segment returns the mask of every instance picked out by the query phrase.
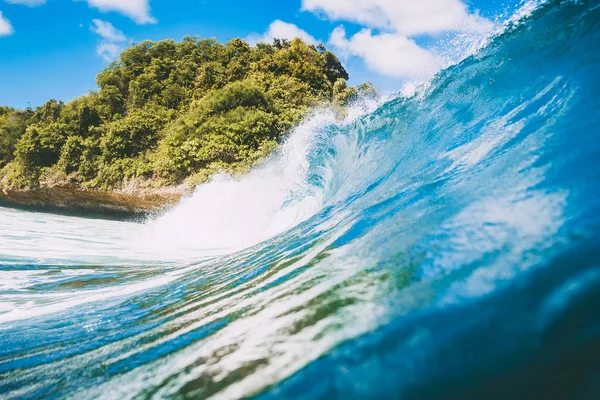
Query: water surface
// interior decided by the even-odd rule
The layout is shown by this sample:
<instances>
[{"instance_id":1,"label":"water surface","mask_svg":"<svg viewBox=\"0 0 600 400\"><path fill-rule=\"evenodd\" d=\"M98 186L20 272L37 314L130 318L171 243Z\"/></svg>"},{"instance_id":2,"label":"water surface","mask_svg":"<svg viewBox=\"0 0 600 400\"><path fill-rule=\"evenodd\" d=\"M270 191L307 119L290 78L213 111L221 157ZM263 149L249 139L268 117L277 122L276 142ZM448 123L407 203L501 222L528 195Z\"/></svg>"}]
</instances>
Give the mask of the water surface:
<instances>
[{"instance_id":1,"label":"water surface","mask_svg":"<svg viewBox=\"0 0 600 400\"><path fill-rule=\"evenodd\" d=\"M410 98L397 98L340 122L324 111L296 130L275 157L241 180L218 176L175 210L145 224L95 220L0 209L0 398L236 398L243 397L308 399L351 398L551 398L594 399L600 394L600 140L600 3L596 1L547 1L465 61L444 71Z\"/></svg>"}]
</instances>

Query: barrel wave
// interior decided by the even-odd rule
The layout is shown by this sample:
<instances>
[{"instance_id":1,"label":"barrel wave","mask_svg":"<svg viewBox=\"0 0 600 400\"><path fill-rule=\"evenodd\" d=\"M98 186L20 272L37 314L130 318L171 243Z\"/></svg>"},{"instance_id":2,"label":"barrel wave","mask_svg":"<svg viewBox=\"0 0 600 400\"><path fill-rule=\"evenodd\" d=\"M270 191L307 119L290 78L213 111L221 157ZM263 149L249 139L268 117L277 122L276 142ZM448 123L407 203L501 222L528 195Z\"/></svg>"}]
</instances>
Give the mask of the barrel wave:
<instances>
[{"instance_id":1,"label":"barrel wave","mask_svg":"<svg viewBox=\"0 0 600 400\"><path fill-rule=\"evenodd\" d=\"M257 398L261 399L398 398L408 399L555 398L588 399L600 396L600 140L600 1L547 1L509 25L474 54L444 70L410 97L400 96L379 104L361 103L341 122L329 111L318 112L295 131L272 158L243 178L218 176L175 209L144 224L96 220L0 209L0 398Z\"/></svg>"}]
</instances>

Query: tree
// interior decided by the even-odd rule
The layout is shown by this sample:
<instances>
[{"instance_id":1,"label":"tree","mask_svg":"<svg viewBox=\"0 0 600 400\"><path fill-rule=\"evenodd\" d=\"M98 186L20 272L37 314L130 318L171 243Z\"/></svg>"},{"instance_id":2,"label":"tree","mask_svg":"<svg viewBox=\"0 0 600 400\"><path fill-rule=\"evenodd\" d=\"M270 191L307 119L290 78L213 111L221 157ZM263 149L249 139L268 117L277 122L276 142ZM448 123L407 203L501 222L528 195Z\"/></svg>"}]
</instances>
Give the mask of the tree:
<instances>
[{"instance_id":1,"label":"tree","mask_svg":"<svg viewBox=\"0 0 600 400\"><path fill-rule=\"evenodd\" d=\"M0 168L1 168L14 159L14 154L18 140L25 133L27 126L27 116L25 112L13 110L7 107L5 108L0 108Z\"/></svg>"},{"instance_id":2,"label":"tree","mask_svg":"<svg viewBox=\"0 0 600 400\"><path fill-rule=\"evenodd\" d=\"M346 106L356 100L358 96L358 92L356 88L352 87L348 87L346 81L340 77L334 84L333 95L334 103L340 106Z\"/></svg>"},{"instance_id":3,"label":"tree","mask_svg":"<svg viewBox=\"0 0 600 400\"><path fill-rule=\"evenodd\" d=\"M377 91L374 87L370 82L366 82L358 85L357 88L359 96L370 99L375 99L379 97L379 95Z\"/></svg>"},{"instance_id":4,"label":"tree","mask_svg":"<svg viewBox=\"0 0 600 400\"><path fill-rule=\"evenodd\" d=\"M98 91L89 93L66 104L52 99L34 110L17 111L0 106L0 174L19 187L34 186L47 170L53 174L59 173L83 185L104 189L116 188L130 180L157 180L162 184L175 184L194 176L205 177L219 170L242 171L266 156L307 113L314 105L332 103L338 107L348 105L358 95L372 95L372 86L347 87L348 74L337 57L322 45L316 47L299 40L275 39L272 44L260 43L254 47L241 39L234 39L224 44L212 39L185 37L180 43L168 40L156 42L143 41L123 51L118 60L99 73L96 79Z\"/></svg>"},{"instance_id":5,"label":"tree","mask_svg":"<svg viewBox=\"0 0 600 400\"><path fill-rule=\"evenodd\" d=\"M62 101L58 102L57 100L50 100L42 106L37 108L34 113L32 117L32 122L35 123L49 124L50 123L57 122L64 107L64 103Z\"/></svg>"},{"instance_id":6,"label":"tree","mask_svg":"<svg viewBox=\"0 0 600 400\"><path fill-rule=\"evenodd\" d=\"M35 173L39 172L41 168L49 167L57 163L59 159L61 149L66 139L66 125L54 122L47 125L32 125L28 127L23 135L17 143L15 155L29 170Z\"/></svg>"},{"instance_id":7,"label":"tree","mask_svg":"<svg viewBox=\"0 0 600 400\"><path fill-rule=\"evenodd\" d=\"M162 124L159 116L150 113L142 112L130 113L126 118L110 123L104 127L105 133L101 139L102 155L107 162L121 158L133 157L147 150L151 150L157 143Z\"/></svg>"}]
</instances>

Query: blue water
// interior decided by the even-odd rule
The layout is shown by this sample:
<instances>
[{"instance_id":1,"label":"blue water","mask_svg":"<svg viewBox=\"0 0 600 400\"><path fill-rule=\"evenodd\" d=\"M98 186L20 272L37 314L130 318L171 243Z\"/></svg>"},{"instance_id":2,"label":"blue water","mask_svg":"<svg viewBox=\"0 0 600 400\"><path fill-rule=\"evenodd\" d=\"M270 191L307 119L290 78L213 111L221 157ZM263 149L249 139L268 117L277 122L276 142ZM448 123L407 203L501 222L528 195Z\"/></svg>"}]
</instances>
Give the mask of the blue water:
<instances>
[{"instance_id":1,"label":"blue water","mask_svg":"<svg viewBox=\"0 0 600 400\"><path fill-rule=\"evenodd\" d=\"M410 98L397 98L340 123L324 113L298 129L275 157L247 177L238 180L222 177L198 189L194 197L167 215L144 224L92 220L0 209L0 398L259 398L346 399L382 398L427 399L539 398L600 399L600 0L587 1L549 1L504 31L471 57L444 71Z\"/></svg>"}]
</instances>

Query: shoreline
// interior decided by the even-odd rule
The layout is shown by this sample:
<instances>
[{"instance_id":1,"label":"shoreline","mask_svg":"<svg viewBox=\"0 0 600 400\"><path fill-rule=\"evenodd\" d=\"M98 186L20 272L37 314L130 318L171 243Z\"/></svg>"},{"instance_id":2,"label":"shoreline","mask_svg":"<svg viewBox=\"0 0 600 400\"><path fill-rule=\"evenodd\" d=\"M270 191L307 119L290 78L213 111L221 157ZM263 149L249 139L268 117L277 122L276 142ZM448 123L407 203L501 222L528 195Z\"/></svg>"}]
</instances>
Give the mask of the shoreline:
<instances>
[{"instance_id":1,"label":"shoreline","mask_svg":"<svg viewBox=\"0 0 600 400\"><path fill-rule=\"evenodd\" d=\"M133 191L103 191L89 190L76 187L55 186L23 190L0 189L0 207L4 207L32 211L46 212L88 218L96 218L140 222L152 216L166 211L175 206L185 197L193 193L189 188L179 187L173 187L158 189L149 189Z\"/></svg>"}]
</instances>

